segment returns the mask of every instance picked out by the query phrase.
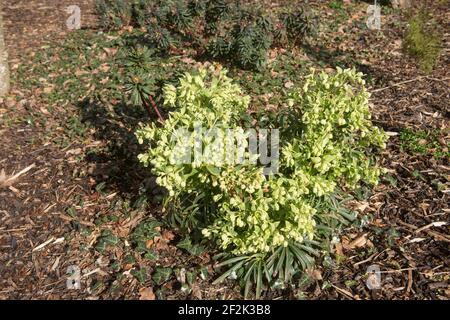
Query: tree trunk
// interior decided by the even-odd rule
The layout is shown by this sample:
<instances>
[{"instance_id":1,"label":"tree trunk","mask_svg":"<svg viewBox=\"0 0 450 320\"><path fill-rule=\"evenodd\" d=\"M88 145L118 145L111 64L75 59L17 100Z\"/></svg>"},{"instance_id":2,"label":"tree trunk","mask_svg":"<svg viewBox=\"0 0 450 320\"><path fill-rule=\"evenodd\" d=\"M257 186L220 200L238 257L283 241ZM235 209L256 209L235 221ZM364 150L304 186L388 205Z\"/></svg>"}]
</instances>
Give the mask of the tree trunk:
<instances>
[{"instance_id":1,"label":"tree trunk","mask_svg":"<svg viewBox=\"0 0 450 320\"><path fill-rule=\"evenodd\" d=\"M4 39L3 25L2 12L2 6L0 2L0 97L6 95L9 90L10 84L10 76L8 64L8 56Z\"/></svg>"}]
</instances>

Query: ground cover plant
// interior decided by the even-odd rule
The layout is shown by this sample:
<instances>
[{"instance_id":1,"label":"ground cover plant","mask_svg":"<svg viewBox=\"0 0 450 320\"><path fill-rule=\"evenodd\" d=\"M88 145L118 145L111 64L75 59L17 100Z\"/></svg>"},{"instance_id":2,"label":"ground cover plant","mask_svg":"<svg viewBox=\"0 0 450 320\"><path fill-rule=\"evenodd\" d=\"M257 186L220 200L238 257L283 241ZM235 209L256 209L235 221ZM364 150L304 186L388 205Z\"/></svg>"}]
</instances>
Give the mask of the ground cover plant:
<instances>
[{"instance_id":1,"label":"ground cover plant","mask_svg":"<svg viewBox=\"0 0 450 320\"><path fill-rule=\"evenodd\" d=\"M3 16L11 77L11 93L0 99L0 299L7 299L296 299L448 299L449 132L448 127L448 34L444 32L449 11L444 1L429 2L420 29L413 22L424 10L421 4L405 10L383 2L381 30L367 29L367 1L308 1L299 6L297 1L174 1L80 1L82 30L61 30L67 13L43 9L74 4L67 0L18 0L14 6L6 6ZM184 128L194 132L197 124L235 131L237 137L246 138L254 132L279 129L279 171L265 176L266 164L250 162L237 165L199 162L178 164L170 162L172 130ZM420 55L410 53L417 43L425 43L438 34L440 50L425 71ZM75 266L82 272L81 290L67 290L66 281ZM381 268L380 288L372 291L367 285L372 265ZM25 10L32 13L27 20L19 19ZM209 150L216 157L222 148Z\"/></svg>"}]
</instances>

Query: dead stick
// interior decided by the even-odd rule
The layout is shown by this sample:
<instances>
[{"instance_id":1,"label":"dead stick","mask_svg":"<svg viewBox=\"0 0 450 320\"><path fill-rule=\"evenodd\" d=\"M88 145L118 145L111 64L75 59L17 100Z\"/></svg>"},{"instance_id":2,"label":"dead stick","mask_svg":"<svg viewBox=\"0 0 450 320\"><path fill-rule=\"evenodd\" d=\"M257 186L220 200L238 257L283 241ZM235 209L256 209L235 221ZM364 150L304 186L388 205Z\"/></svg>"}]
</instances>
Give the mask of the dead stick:
<instances>
[{"instance_id":1,"label":"dead stick","mask_svg":"<svg viewBox=\"0 0 450 320\"><path fill-rule=\"evenodd\" d=\"M34 163L33 164L22 170L18 173L13 176L7 178L1 179L0 180L0 188L9 186L13 184L20 176L26 173L30 170L36 166Z\"/></svg>"},{"instance_id":2,"label":"dead stick","mask_svg":"<svg viewBox=\"0 0 450 320\"><path fill-rule=\"evenodd\" d=\"M432 236L436 239L441 241L450 242L450 238L449 238L445 235L441 234L437 232L426 229L425 230L421 230L421 232L424 232ZM415 231L415 230L419 229L419 227L409 224L400 220L397 221L397 222L402 225L407 227Z\"/></svg>"},{"instance_id":3,"label":"dead stick","mask_svg":"<svg viewBox=\"0 0 450 320\"><path fill-rule=\"evenodd\" d=\"M371 91L372 93L377 92L383 91L390 88L395 87L412 82L420 80L427 77L423 76L420 76L422 77L417 77L417 78L404 81L388 86L383 88L377 89Z\"/></svg>"},{"instance_id":4,"label":"dead stick","mask_svg":"<svg viewBox=\"0 0 450 320\"><path fill-rule=\"evenodd\" d=\"M408 282L406 292L408 293L410 292L412 288L413 278L412 269L411 269L409 270L408 271Z\"/></svg>"},{"instance_id":5,"label":"dead stick","mask_svg":"<svg viewBox=\"0 0 450 320\"><path fill-rule=\"evenodd\" d=\"M430 77L428 76L421 76L416 78L400 82L383 88L377 89L371 91L372 93L377 92L383 91L390 88L399 86L405 84L424 79L427 79L435 81L440 81L444 82L450 79L450 78L439 79Z\"/></svg>"}]
</instances>

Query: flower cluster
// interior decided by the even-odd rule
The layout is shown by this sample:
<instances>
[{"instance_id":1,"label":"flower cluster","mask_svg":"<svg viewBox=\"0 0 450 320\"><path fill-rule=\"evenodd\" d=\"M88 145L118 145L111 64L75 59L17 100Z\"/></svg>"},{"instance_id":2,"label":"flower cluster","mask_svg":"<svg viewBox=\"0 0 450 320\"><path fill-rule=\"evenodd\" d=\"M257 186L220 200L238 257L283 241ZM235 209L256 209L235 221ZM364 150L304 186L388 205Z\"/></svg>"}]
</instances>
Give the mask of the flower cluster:
<instances>
[{"instance_id":1,"label":"flower cluster","mask_svg":"<svg viewBox=\"0 0 450 320\"><path fill-rule=\"evenodd\" d=\"M238 129L242 118L249 106L250 98L242 94L240 88L231 81L223 70L200 70L198 74L187 74L181 78L179 86L165 86L165 103L175 109L161 127L154 124L143 127L137 131L138 142L150 141L149 151L139 156L143 165L151 165L158 183L169 191L169 198L185 198L189 193L201 197L203 201L195 203L197 210L206 214L203 224L198 226L204 237L213 239L220 248L236 255L269 252L281 246L288 246L290 242L300 243L305 239L313 239L315 231L315 215L320 214L316 209L318 199L334 192L338 186L355 186L362 180L375 184L381 171L373 162L372 149L385 147L386 135L371 123L368 102L369 95L365 89L362 75L353 70L338 69L334 75L312 73L303 85L294 89L288 100L289 112L295 116L281 127L281 156L279 160L279 172L269 176L264 176L262 166L250 162L237 165L224 163L220 166L205 162L187 161L182 163L174 161L174 152L180 155L185 151L180 147L180 140L192 147L195 143L195 134L188 135L184 140L173 138L173 133L182 128L193 133L199 121L204 128ZM202 145L210 143L203 137Z\"/></svg>"}]
</instances>

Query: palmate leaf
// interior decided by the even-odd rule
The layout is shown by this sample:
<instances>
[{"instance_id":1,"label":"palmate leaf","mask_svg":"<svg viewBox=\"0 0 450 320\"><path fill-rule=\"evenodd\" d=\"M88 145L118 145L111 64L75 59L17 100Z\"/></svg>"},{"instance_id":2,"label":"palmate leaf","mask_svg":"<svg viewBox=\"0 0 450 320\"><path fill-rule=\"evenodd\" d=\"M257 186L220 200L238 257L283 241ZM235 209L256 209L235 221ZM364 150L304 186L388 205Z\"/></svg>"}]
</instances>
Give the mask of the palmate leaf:
<instances>
[{"instance_id":1,"label":"palmate leaf","mask_svg":"<svg viewBox=\"0 0 450 320\"><path fill-rule=\"evenodd\" d=\"M168 281L171 276L173 272L172 268L157 267L155 270L155 271L152 276L152 279L157 285L161 285L167 281Z\"/></svg>"},{"instance_id":2,"label":"palmate leaf","mask_svg":"<svg viewBox=\"0 0 450 320\"><path fill-rule=\"evenodd\" d=\"M117 245L120 241L120 239L116 236L109 230L103 230L102 233L97 242L96 248L100 251L104 251L105 250L107 246L113 246Z\"/></svg>"},{"instance_id":3,"label":"palmate leaf","mask_svg":"<svg viewBox=\"0 0 450 320\"><path fill-rule=\"evenodd\" d=\"M184 239L180 241L177 245L178 248L187 250L188 252L191 249L192 245L191 239L189 237L185 237Z\"/></svg>"},{"instance_id":4,"label":"palmate leaf","mask_svg":"<svg viewBox=\"0 0 450 320\"><path fill-rule=\"evenodd\" d=\"M147 246L147 240L154 240L154 237L160 236L160 232L156 228L162 225L160 222L154 219L148 219L148 220L141 222L133 231L130 238L133 245L136 251L144 255L144 257L150 260L156 260L157 256L155 252Z\"/></svg>"},{"instance_id":5,"label":"palmate leaf","mask_svg":"<svg viewBox=\"0 0 450 320\"><path fill-rule=\"evenodd\" d=\"M186 280L189 285L195 284L194 283L197 278L197 271L193 270L195 271L189 272L187 272L186 275Z\"/></svg>"},{"instance_id":6,"label":"palmate leaf","mask_svg":"<svg viewBox=\"0 0 450 320\"><path fill-rule=\"evenodd\" d=\"M138 270L131 270L131 274L141 283L145 283L145 282L147 279L147 273L145 269L140 269Z\"/></svg>"},{"instance_id":7,"label":"palmate leaf","mask_svg":"<svg viewBox=\"0 0 450 320\"><path fill-rule=\"evenodd\" d=\"M147 250L148 251L144 254L144 258L145 258L152 261L156 261L158 259L158 255L153 251Z\"/></svg>"},{"instance_id":8,"label":"palmate leaf","mask_svg":"<svg viewBox=\"0 0 450 320\"><path fill-rule=\"evenodd\" d=\"M186 250L189 253L194 256L198 256L199 255L205 251L205 248L202 246L197 244L193 244L190 238L191 237L186 237L181 241L177 244L177 246L178 248Z\"/></svg>"}]
</instances>

